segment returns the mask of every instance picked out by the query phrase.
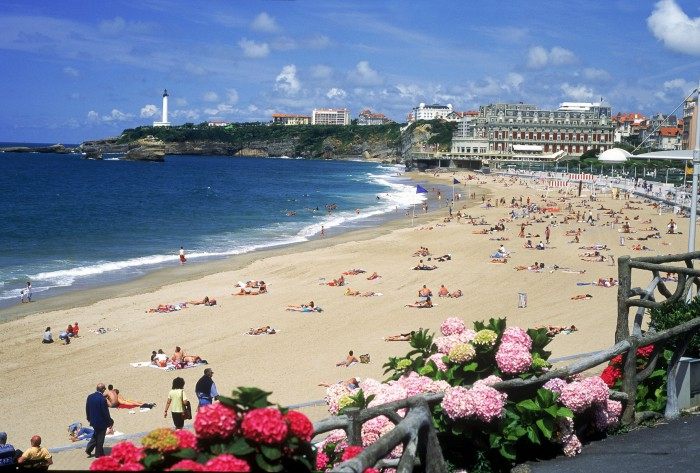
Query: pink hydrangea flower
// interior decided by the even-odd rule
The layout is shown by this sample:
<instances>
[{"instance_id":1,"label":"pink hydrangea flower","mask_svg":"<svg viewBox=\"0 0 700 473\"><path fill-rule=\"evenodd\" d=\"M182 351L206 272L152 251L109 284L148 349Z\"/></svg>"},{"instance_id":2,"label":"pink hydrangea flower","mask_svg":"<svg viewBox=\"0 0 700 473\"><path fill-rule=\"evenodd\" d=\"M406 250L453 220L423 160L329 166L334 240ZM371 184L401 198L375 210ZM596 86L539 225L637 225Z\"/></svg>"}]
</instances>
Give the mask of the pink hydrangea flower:
<instances>
[{"instance_id":1,"label":"pink hydrangea flower","mask_svg":"<svg viewBox=\"0 0 700 473\"><path fill-rule=\"evenodd\" d=\"M441 333L445 336L455 335L464 332L465 328L465 323L460 319L456 317L450 317L443 322L440 327Z\"/></svg>"},{"instance_id":2,"label":"pink hydrangea flower","mask_svg":"<svg viewBox=\"0 0 700 473\"><path fill-rule=\"evenodd\" d=\"M523 346L529 351L532 347L532 340L530 336L522 328L516 327L509 327L504 330L501 340L501 343L515 343Z\"/></svg>"},{"instance_id":3,"label":"pink hydrangea flower","mask_svg":"<svg viewBox=\"0 0 700 473\"><path fill-rule=\"evenodd\" d=\"M419 375L415 372L410 372L409 374L400 378L394 383L404 388L406 392L406 397L411 397L420 393L431 392L431 385L435 382L430 378Z\"/></svg>"},{"instance_id":4,"label":"pink hydrangea flower","mask_svg":"<svg viewBox=\"0 0 700 473\"><path fill-rule=\"evenodd\" d=\"M237 416L234 410L221 403L202 406L197 413L194 424L195 431L199 437L207 439L226 439L232 436L237 429Z\"/></svg>"},{"instance_id":5,"label":"pink hydrangea flower","mask_svg":"<svg viewBox=\"0 0 700 473\"><path fill-rule=\"evenodd\" d=\"M205 471L205 466L201 464L189 459L185 459L180 461L175 464L169 469L166 471Z\"/></svg>"},{"instance_id":6,"label":"pink hydrangea flower","mask_svg":"<svg viewBox=\"0 0 700 473\"><path fill-rule=\"evenodd\" d=\"M144 458L143 449L134 445L132 442L122 442L113 446L111 452L110 456L118 461L122 463L137 463Z\"/></svg>"},{"instance_id":7,"label":"pink hydrangea flower","mask_svg":"<svg viewBox=\"0 0 700 473\"><path fill-rule=\"evenodd\" d=\"M375 442L383 435L390 431L394 428L394 424L385 416L377 416L364 423L362 427L362 443L363 447L367 447Z\"/></svg>"},{"instance_id":8,"label":"pink hydrangea flower","mask_svg":"<svg viewBox=\"0 0 700 473\"><path fill-rule=\"evenodd\" d=\"M582 449L582 445L580 441L576 435L572 435L567 443L564 445L563 450L564 454L569 457L572 457L580 453Z\"/></svg>"},{"instance_id":9,"label":"pink hydrangea flower","mask_svg":"<svg viewBox=\"0 0 700 473\"><path fill-rule=\"evenodd\" d=\"M487 386L489 387L498 382L503 382L502 378L499 377L494 375L491 375L483 379L474 382L472 387L475 388L482 386Z\"/></svg>"},{"instance_id":10,"label":"pink hydrangea flower","mask_svg":"<svg viewBox=\"0 0 700 473\"><path fill-rule=\"evenodd\" d=\"M197 441L196 436L192 432L185 430L179 429L181 430L175 430L174 434L178 437L179 441L178 445L179 449L191 448L195 450Z\"/></svg>"},{"instance_id":11,"label":"pink hydrangea flower","mask_svg":"<svg viewBox=\"0 0 700 473\"><path fill-rule=\"evenodd\" d=\"M561 393L563 389L567 384L567 382L560 378L553 378L545 383L542 387L556 393Z\"/></svg>"},{"instance_id":12,"label":"pink hydrangea flower","mask_svg":"<svg viewBox=\"0 0 700 473\"><path fill-rule=\"evenodd\" d=\"M532 355L526 347L517 343L501 343L495 356L496 361L500 371L506 374L514 375L526 372L532 364Z\"/></svg>"},{"instance_id":13,"label":"pink hydrangea flower","mask_svg":"<svg viewBox=\"0 0 700 473\"><path fill-rule=\"evenodd\" d=\"M209 460L204 466L206 471L236 472L250 472L251 470L247 462L232 455L228 454L222 454Z\"/></svg>"},{"instance_id":14,"label":"pink hydrangea flower","mask_svg":"<svg viewBox=\"0 0 700 473\"><path fill-rule=\"evenodd\" d=\"M122 466L120 462L116 459L110 456L103 456L98 458L91 463L89 469L92 471L112 471L119 470Z\"/></svg>"},{"instance_id":15,"label":"pink hydrangea flower","mask_svg":"<svg viewBox=\"0 0 700 473\"><path fill-rule=\"evenodd\" d=\"M338 413L341 407L338 404L339 399L344 395L354 392L349 388L340 384L335 384L327 387L326 393L325 400L328 406L328 411L334 415Z\"/></svg>"},{"instance_id":16,"label":"pink hydrangea flower","mask_svg":"<svg viewBox=\"0 0 700 473\"><path fill-rule=\"evenodd\" d=\"M291 410L283 417L288 423L289 429L292 434L301 440L306 441L310 441L313 435L313 425L306 415L297 411Z\"/></svg>"},{"instance_id":17,"label":"pink hydrangea flower","mask_svg":"<svg viewBox=\"0 0 700 473\"><path fill-rule=\"evenodd\" d=\"M129 463L125 463L121 466L120 471L144 471L145 467L140 463L132 462L127 462Z\"/></svg>"},{"instance_id":18,"label":"pink hydrangea flower","mask_svg":"<svg viewBox=\"0 0 700 473\"><path fill-rule=\"evenodd\" d=\"M441 406L444 413L453 420L469 418L476 418L485 422L489 422L503 415L506 395L488 386L482 386L472 389L468 389L461 386L459 386L446 390Z\"/></svg>"},{"instance_id":19,"label":"pink hydrangea flower","mask_svg":"<svg viewBox=\"0 0 700 473\"><path fill-rule=\"evenodd\" d=\"M329 459L327 455L324 453L319 451L316 458L316 469L320 471L326 470L325 469L328 464Z\"/></svg>"},{"instance_id":20,"label":"pink hydrangea flower","mask_svg":"<svg viewBox=\"0 0 700 473\"><path fill-rule=\"evenodd\" d=\"M581 413L593 405L606 405L609 393L609 388L599 376L592 377L570 383L562 389L561 394L558 401L575 413Z\"/></svg>"},{"instance_id":21,"label":"pink hydrangea flower","mask_svg":"<svg viewBox=\"0 0 700 473\"><path fill-rule=\"evenodd\" d=\"M463 419L471 416L475 411L476 406L473 404L473 400L467 388L461 386L457 386L446 390L441 405L442 410L450 419L454 420Z\"/></svg>"},{"instance_id":22,"label":"pink hydrangea flower","mask_svg":"<svg viewBox=\"0 0 700 473\"><path fill-rule=\"evenodd\" d=\"M288 427L279 410L271 408L260 408L249 411L241 424L242 435L247 439L266 444L272 444L279 443L286 438L288 431Z\"/></svg>"},{"instance_id":23,"label":"pink hydrangea flower","mask_svg":"<svg viewBox=\"0 0 700 473\"><path fill-rule=\"evenodd\" d=\"M429 361L433 361L438 369L439 370L443 372L447 371L448 367L446 363L443 361L443 357L446 356L442 353L435 353L428 358Z\"/></svg>"}]
</instances>

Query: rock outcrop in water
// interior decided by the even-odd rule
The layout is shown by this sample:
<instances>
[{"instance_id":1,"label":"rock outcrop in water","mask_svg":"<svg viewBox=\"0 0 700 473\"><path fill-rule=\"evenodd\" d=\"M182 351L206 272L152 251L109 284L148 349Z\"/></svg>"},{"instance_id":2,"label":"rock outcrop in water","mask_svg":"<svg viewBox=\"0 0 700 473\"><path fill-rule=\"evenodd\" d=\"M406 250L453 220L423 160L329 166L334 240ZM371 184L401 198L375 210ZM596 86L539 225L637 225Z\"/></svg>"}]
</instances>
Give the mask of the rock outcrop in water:
<instances>
[{"instance_id":1,"label":"rock outcrop in water","mask_svg":"<svg viewBox=\"0 0 700 473\"><path fill-rule=\"evenodd\" d=\"M128 144L128 150L122 159L128 160L141 161L150 161L163 162L166 154L164 142L152 136L149 136Z\"/></svg>"}]
</instances>

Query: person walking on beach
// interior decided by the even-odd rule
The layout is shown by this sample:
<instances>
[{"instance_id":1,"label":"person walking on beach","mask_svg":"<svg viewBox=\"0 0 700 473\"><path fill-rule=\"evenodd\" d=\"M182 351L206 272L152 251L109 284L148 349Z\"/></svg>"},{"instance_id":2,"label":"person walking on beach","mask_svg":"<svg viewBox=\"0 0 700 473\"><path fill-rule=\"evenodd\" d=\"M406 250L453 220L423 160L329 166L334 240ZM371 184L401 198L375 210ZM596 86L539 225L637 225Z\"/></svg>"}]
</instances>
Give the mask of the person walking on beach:
<instances>
[{"instance_id":1,"label":"person walking on beach","mask_svg":"<svg viewBox=\"0 0 700 473\"><path fill-rule=\"evenodd\" d=\"M85 452L90 458L94 449L97 458L104 456L104 442L107 430L113 426L113 421L110 415L106 399L104 395L106 388L103 383L99 383L96 388L96 391L88 396L86 402L86 417L94 431L93 435L86 447Z\"/></svg>"},{"instance_id":2,"label":"person walking on beach","mask_svg":"<svg viewBox=\"0 0 700 473\"><path fill-rule=\"evenodd\" d=\"M550 229L549 225L547 225L545 230L546 244L549 244L550 242Z\"/></svg>"},{"instance_id":3,"label":"person walking on beach","mask_svg":"<svg viewBox=\"0 0 700 473\"><path fill-rule=\"evenodd\" d=\"M186 261L184 247L181 246L179 253L180 264L183 265Z\"/></svg>"},{"instance_id":4,"label":"person walking on beach","mask_svg":"<svg viewBox=\"0 0 700 473\"><path fill-rule=\"evenodd\" d=\"M218 400L218 392L215 384L212 378L214 373L211 368L207 368L204 370L204 374L197 382L195 388L195 392L199 402L197 410L205 405L211 405L214 400Z\"/></svg>"},{"instance_id":5,"label":"person walking on beach","mask_svg":"<svg viewBox=\"0 0 700 473\"><path fill-rule=\"evenodd\" d=\"M173 381L172 388L169 392L165 407L164 418L167 418L168 409L172 406L172 418L176 430L181 430L184 426L185 414L185 404L189 402L184 392L185 380L181 377L176 377Z\"/></svg>"},{"instance_id":6,"label":"person walking on beach","mask_svg":"<svg viewBox=\"0 0 700 473\"><path fill-rule=\"evenodd\" d=\"M325 229L323 225L321 227L320 235L323 237L325 237Z\"/></svg>"},{"instance_id":7,"label":"person walking on beach","mask_svg":"<svg viewBox=\"0 0 700 473\"><path fill-rule=\"evenodd\" d=\"M30 281L26 281L26 286L21 292L21 303L25 302L29 303L31 302L32 290Z\"/></svg>"}]
</instances>

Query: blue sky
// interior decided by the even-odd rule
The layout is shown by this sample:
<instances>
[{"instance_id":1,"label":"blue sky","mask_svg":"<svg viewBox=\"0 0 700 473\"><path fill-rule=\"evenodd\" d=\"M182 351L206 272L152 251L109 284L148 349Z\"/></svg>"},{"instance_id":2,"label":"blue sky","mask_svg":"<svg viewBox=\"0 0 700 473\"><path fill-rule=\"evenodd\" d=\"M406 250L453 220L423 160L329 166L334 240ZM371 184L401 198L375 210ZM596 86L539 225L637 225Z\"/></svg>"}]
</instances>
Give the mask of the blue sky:
<instances>
[{"instance_id":1,"label":"blue sky","mask_svg":"<svg viewBox=\"0 0 700 473\"><path fill-rule=\"evenodd\" d=\"M0 141L71 143L117 135L123 130L160 120L163 88L169 91L169 120L174 124L220 121L269 121L273 112L310 115L313 108L347 107L354 119L366 107L401 123L418 103L452 104L455 110L472 110L491 102L520 101L548 109L566 101L606 101L615 112L669 113L696 87L700 78L700 4L695 0L627 1L514 1L482 2L443 0L424 2L384 0L274 0L142 1L4 0L0 3Z\"/></svg>"}]
</instances>

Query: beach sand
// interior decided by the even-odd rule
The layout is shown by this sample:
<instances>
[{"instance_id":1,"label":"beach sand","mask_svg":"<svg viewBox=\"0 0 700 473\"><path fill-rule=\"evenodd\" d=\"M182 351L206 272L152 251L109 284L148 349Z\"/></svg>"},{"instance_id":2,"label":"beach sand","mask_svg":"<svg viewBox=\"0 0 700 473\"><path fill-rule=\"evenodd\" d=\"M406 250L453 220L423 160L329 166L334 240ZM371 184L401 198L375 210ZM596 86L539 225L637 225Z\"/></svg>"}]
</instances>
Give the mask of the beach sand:
<instances>
[{"instance_id":1,"label":"beach sand","mask_svg":"<svg viewBox=\"0 0 700 473\"><path fill-rule=\"evenodd\" d=\"M524 239L518 237L521 220L505 221L506 231L487 235L472 233L488 227L443 220L449 210L437 207L433 191L430 212L388 222L381 227L334 235L327 228L326 237L296 246L255 253L216 262L181 267L175 255L172 267L127 284L92 290L17 306L0 314L14 319L3 323L2 378L0 385L1 426L15 447L27 449L31 435L40 434L47 448L69 445L66 430L69 423L85 422L85 399L99 382L115 385L126 398L158 403L152 411L111 410L116 429L129 435L172 425L172 419L163 417L166 396L176 375L186 379L185 394L195 400L194 386L206 366L170 372L148 367L134 368L129 363L149 360L151 351L161 348L171 355L176 345L207 360L220 393L228 394L237 386L255 386L273 392L271 399L283 406L323 399L326 390L318 382L335 382L355 376L384 379L382 365L390 356L401 356L409 350L408 342L384 342L383 337L422 328L437 332L443 319L456 316L469 322L506 317L509 324L526 328L545 324L577 326L578 332L556 336L550 345L552 359L600 350L614 344L617 289L578 284L617 276L617 266L580 260L581 245L606 244L611 250L602 254L642 256L686 252L688 220L675 218L683 235L666 235L665 230L669 218L633 196L630 201L601 198L590 204L620 210L628 201L639 210L623 210L637 233L629 234L625 247L620 245L619 224L613 229L604 213L594 227L577 221L551 227L551 245L544 252L523 248ZM456 192L463 194L452 212L470 205L463 213L483 218L492 226L507 215L511 207L482 208L481 196L530 199L540 204L543 191L488 176L482 185L466 179L466 172L458 172ZM434 298L437 306L431 309L408 308L424 283L436 293L442 283L451 291L462 289L464 296L456 299ZM55 339L67 325L79 321L81 336L69 345L40 343L45 326L51 326ZM216 307L195 306L170 314L148 313L149 308L206 297L217 299ZM412 256L423 245L435 256L450 254L452 260L438 263L435 271L411 271L420 258ZM257 296L231 296L235 282L264 279L270 293ZM443 184L443 199L451 198L452 173L436 177L415 173L416 179ZM371 356L371 363L336 368L350 350ZM312 301L324 310L319 313L289 312L285 306ZM663 239L637 242L628 239L647 235L639 229L652 226L659 228ZM489 257L503 243L512 256L506 264L493 264ZM351 269L364 269L366 274L345 276L346 287L331 287L325 284ZM278 330L275 335L245 336L246 330L268 325ZM532 223L525 231L542 236L532 238L534 244L544 239L545 223ZM352 297L344 295L345 289L383 293L378 297ZM530 265L537 261L545 264L544 272L518 271L513 267ZM324 408L302 409L314 420L327 416ZM580 244L572 244L566 230L583 229ZM527 293L527 308L518 308L519 293ZM633 286L647 286L647 281L633 273ZM589 199L573 197L574 210L588 211L578 206ZM585 274L571 274L551 266L585 270ZM655 251L632 251L635 243L641 243ZM594 296L589 300L570 300L581 293ZM382 277L375 281L365 279L374 270ZM561 195L551 191L548 201L556 201ZM107 329L104 335L90 332L99 328ZM476 200L466 198L469 192L477 192ZM556 217L561 223L565 203Z\"/></svg>"}]
</instances>

